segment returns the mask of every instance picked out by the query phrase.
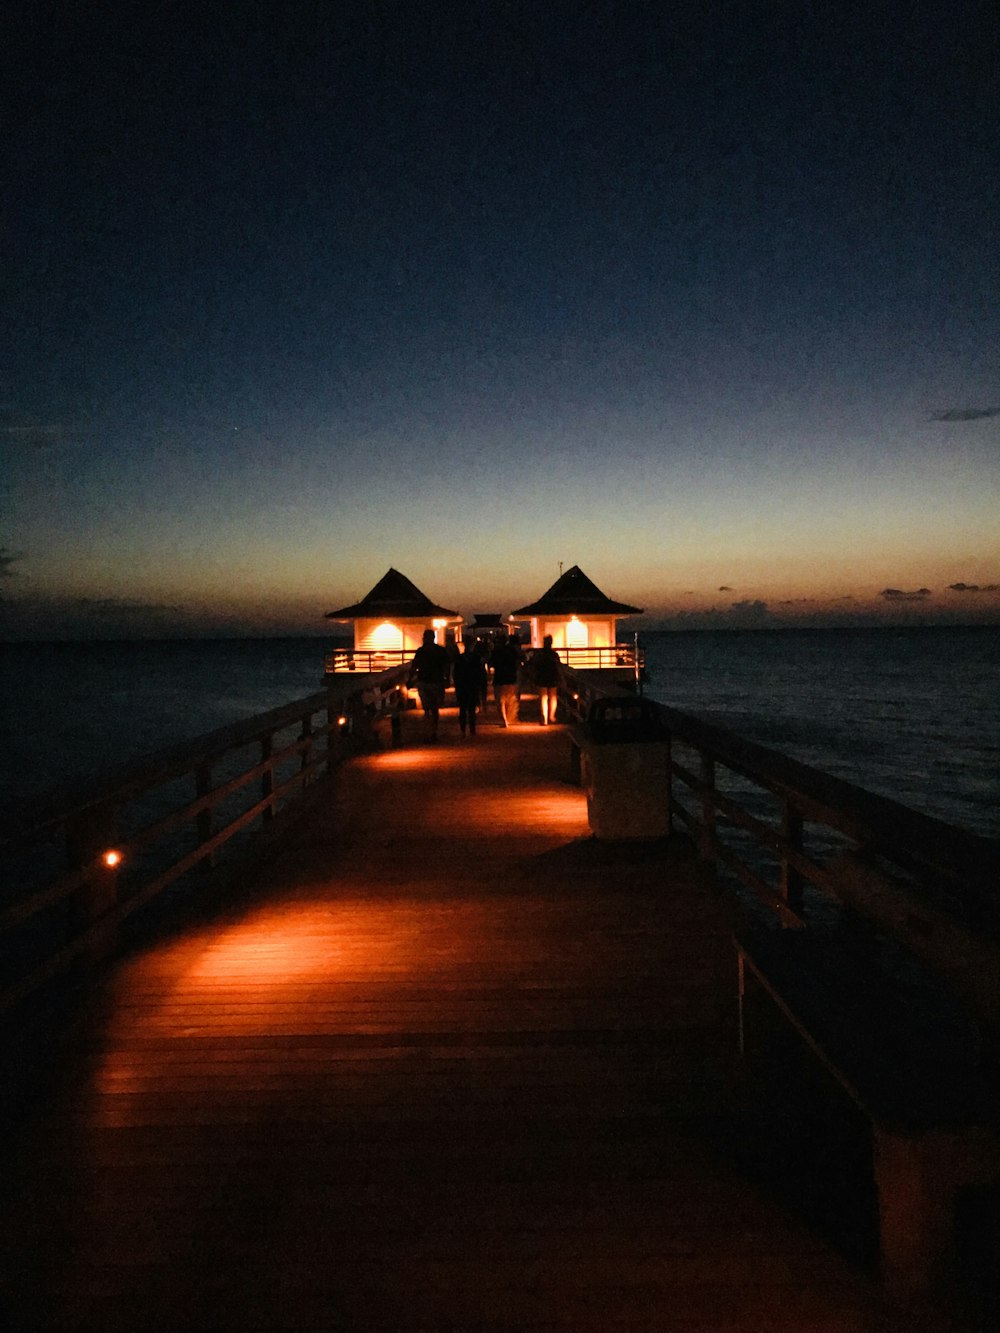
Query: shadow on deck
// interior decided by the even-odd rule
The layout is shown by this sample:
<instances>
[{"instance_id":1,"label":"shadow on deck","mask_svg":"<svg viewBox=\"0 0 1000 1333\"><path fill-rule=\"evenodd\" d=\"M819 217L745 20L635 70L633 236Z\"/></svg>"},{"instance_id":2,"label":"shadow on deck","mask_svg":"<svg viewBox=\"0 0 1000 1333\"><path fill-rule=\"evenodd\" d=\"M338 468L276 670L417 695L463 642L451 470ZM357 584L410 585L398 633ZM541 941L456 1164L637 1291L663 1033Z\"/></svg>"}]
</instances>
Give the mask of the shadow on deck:
<instances>
[{"instance_id":1,"label":"shadow on deck","mask_svg":"<svg viewBox=\"0 0 1000 1333\"><path fill-rule=\"evenodd\" d=\"M767 1189L727 1118L735 1045L735 967L726 909L683 841L618 847L589 839L583 793L569 784L567 746L560 729L485 727L464 741L448 716L439 745L422 745L419 719L407 717L403 746L354 761L315 793L309 813L210 916L151 943L107 977L77 1038L87 1059L26 1132L13 1170L5 1225L11 1326L66 1329L567 1330L870 1330L897 1328L865 1275Z\"/></svg>"}]
</instances>

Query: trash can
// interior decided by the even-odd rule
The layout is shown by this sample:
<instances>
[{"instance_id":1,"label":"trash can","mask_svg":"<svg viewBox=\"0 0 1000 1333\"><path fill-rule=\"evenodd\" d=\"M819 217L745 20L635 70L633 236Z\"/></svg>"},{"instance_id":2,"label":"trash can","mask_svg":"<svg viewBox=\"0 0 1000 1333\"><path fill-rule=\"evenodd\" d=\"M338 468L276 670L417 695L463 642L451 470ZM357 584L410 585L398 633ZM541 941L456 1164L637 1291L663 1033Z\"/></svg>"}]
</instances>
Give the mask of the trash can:
<instances>
[{"instance_id":1,"label":"trash can","mask_svg":"<svg viewBox=\"0 0 1000 1333\"><path fill-rule=\"evenodd\" d=\"M579 731L581 782L587 793L588 818L592 832L600 839L648 839L668 836L670 832L669 749L668 733L655 707L649 701L637 696L614 696L595 701L586 723Z\"/></svg>"}]
</instances>

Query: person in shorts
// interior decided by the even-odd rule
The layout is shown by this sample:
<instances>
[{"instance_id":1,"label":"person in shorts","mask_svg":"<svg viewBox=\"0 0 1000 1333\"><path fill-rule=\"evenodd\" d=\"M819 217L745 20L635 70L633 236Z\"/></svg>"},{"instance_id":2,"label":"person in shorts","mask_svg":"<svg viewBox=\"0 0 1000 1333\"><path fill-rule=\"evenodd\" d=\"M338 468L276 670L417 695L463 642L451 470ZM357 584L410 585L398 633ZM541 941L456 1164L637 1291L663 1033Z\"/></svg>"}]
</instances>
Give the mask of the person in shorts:
<instances>
[{"instance_id":1,"label":"person in shorts","mask_svg":"<svg viewBox=\"0 0 1000 1333\"><path fill-rule=\"evenodd\" d=\"M551 635L545 635L543 642L543 646L532 654L530 666L533 680L539 696L541 715L541 725L545 726L556 721L558 690L561 680L561 659L552 646L553 640Z\"/></svg>"},{"instance_id":2,"label":"person in shorts","mask_svg":"<svg viewBox=\"0 0 1000 1333\"><path fill-rule=\"evenodd\" d=\"M518 694L518 675L523 658L518 635L513 633L495 649L489 662L493 673L494 695L502 726L507 727L517 723L519 707Z\"/></svg>"}]
</instances>

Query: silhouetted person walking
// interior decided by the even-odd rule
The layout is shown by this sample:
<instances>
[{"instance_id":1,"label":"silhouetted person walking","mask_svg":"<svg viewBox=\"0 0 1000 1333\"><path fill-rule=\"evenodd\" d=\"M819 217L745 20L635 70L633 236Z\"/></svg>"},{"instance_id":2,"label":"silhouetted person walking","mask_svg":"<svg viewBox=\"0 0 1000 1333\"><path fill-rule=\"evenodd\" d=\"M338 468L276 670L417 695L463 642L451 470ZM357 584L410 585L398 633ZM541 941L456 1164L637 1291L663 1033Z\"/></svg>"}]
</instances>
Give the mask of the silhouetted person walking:
<instances>
[{"instance_id":1,"label":"silhouetted person walking","mask_svg":"<svg viewBox=\"0 0 1000 1333\"><path fill-rule=\"evenodd\" d=\"M507 727L518 721L518 696L517 692L518 674L522 659L519 637L515 634L510 636L495 649L490 661L490 665L493 671L493 682L494 694L502 726Z\"/></svg>"},{"instance_id":2,"label":"silhouetted person walking","mask_svg":"<svg viewBox=\"0 0 1000 1333\"><path fill-rule=\"evenodd\" d=\"M531 658L531 673L538 692L541 711L541 725L545 726L556 721L558 698L558 688L562 677L561 659L552 646L553 640L551 635L546 635L543 641L543 647L535 651Z\"/></svg>"},{"instance_id":3,"label":"silhouetted person walking","mask_svg":"<svg viewBox=\"0 0 1000 1333\"><path fill-rule=\"evenodd\" d=\"M408 686L415 682L430 735L429 739L436 742L440 709L443 704L450 673L451 661L449 653L435 642L433 629L424 630L422 644L411 661L408 679Z\"/></svg>"},{"instance_id":4,"label":"silhouetted person walking","mask_svg":"<svg viewBox=\"0 0 1000 1333\"><path fill-rule=\"evenodd\" d=\"M471 639L465 639L465 652L455 659L452 665L452 677L455 690L461 734L465 735L467 728L470 734L475 735L477 709L486 687L486 670L484 661Z\"/></svg>"}]
</instances>

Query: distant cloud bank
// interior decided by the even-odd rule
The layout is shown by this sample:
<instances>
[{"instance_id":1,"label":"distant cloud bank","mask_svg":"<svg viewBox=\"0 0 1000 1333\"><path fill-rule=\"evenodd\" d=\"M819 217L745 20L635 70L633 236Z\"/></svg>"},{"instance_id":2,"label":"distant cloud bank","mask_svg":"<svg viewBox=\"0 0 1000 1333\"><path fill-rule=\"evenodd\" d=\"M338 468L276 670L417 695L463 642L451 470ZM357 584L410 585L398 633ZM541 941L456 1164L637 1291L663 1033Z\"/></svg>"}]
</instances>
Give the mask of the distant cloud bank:
<instances>
[{"instance_id":1,"label":"distant cloud bank","mask_svg":"<svg viewBox=\"0 0 1000 1333\"><path fill-rule=\"evenodd\" d=\"M963 582L959 582L948 586L950 591L962 593L979 593L986 592L988 593L1000 591L1000 584L994 583L985 585L971 584L967 584Z\"/></svg>"},{"instance_id":2,"label":"distant cloud bank","mask_svg":"<svg viewBox=\"0 0 1000 1333\"><path fill-rule=\"evenodd\" d=\"M913 601L922 600L931 595L931 589L923 588L911 591L907 591L894 588L886 588L879 595L884 599L890 601Z\"/></svg>"},{"instance_id":3,"label":"distant cloud bank","mask_svg":"<svg viewBox=\"0 0 1000 1333\"><path fill-rule=\"evenodd\" d=\"M0 636L15 639L60 639L121 638L167 636L182 631L189 617L184 607L113 596L104 598L29 596L5 598L1 603Z\"/></svg>"},{"instance_id":4,"label":"distant cloud bank","mask_svg":"<svg viewBox=\"0 0 1000 1333\"><path fill-rule=\"evenodd\" d=\"M942 422L965 422L985 419L1000 416L1000 407L987 407L983 408L956 408L948 409L933 414L930 420Z\"/></svg>"}]
</instances>

